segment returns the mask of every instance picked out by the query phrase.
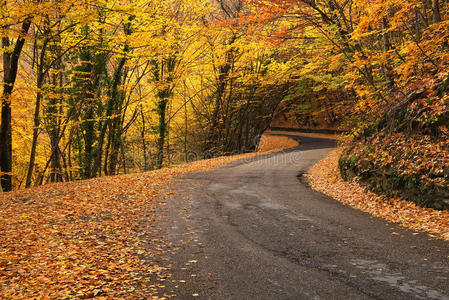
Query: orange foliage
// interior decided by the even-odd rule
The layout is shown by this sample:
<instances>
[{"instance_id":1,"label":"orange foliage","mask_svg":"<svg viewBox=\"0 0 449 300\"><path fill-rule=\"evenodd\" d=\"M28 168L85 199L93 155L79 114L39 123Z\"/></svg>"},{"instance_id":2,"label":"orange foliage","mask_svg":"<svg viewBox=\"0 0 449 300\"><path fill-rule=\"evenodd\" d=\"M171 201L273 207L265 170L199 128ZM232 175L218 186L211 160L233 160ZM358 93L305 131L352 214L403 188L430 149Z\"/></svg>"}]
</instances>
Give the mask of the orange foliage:
<instances>
[{"instance_id":1,"label":"orange foliage","mask_svg":"<svg viewBox=\"0 0 449 300\"><path fill-rule=\"evenodd\" d=\"M264 134L261 138L261 139L257 148L258 153L259 152L265 152L269 151L280 150L299 147L299 142L293 139L283 136L277 136L266 134Z\"/></svg>"}]
</instances>

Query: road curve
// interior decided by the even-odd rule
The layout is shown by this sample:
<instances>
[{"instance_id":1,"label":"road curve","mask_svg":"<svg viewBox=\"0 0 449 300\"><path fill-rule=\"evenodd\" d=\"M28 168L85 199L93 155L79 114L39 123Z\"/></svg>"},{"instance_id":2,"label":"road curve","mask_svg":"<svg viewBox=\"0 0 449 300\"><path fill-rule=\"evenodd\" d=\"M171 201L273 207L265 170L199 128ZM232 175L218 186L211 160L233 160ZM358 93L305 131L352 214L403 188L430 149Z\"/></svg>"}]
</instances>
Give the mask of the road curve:
<instances>
[{"instance_id":1,"label":"road curve","mask_svg":"<svg viewBox=\"0 0 449 300\"><path fill-rule=\"evenodd\" d=\"M301 140L301 146L296 149L243 161L239 161L218 169L189 175L179 181L178 194L169 201L170 230L167 234L181 249L170 259L175 262L172 267L173 277L166 282L167 293L173 292L181 299L449 299L449 243L433 239L423 232L418 234L351 208L312 190L299 180L297 175L304 172L335 147L335 141L292 135Z\"/></svg>"}]
</instances>

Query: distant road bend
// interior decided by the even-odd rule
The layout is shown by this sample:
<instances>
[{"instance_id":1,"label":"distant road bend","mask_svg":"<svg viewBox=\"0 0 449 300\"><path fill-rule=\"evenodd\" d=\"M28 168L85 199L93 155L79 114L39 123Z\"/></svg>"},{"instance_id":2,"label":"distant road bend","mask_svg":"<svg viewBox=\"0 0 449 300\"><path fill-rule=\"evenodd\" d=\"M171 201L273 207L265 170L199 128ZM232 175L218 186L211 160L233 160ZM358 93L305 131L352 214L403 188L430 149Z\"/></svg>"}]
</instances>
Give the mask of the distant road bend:
<instances>
[{"instance_id":1,"label":"distant road bend","mask_svg":"<svg viewBox=\"0 0 449 300\"><path fill-rule=\"evenodd\" d=\"M174 290L180 299L449 299L449 243L433 239L424 233L418 234L351 208L312 190L296 178L329 152L335 146L335 142L327 139L285 134L301 141L300 148L235 163L213 170L189 175L180 181L179 193L186 197L175 196L170 203L170 217L173 225L171 235L173 239L180 239L178 234L187 230L194 231L192 241L184 245L174 258L173 272L176 283L167 285ZM190 212L187 218L182 214L186 205L190 205Z\"/></svg>"}]
</instances>

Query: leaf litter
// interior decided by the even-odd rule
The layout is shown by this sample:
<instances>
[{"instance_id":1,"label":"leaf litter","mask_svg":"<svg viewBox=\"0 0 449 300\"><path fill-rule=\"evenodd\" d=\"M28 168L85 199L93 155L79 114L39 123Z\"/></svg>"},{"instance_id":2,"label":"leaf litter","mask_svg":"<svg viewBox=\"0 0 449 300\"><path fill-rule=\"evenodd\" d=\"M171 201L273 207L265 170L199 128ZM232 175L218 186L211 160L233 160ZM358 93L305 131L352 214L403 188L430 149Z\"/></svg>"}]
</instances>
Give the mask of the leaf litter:
<instances>
[{"instance_id":1,"label":"leaf litter","mask_svg":"<svg viewBox=\"0 0 449 300\"><path fill-rule=\"evenodd\" d=\"M356 179L348 182L344 181L341 176L338 167L338 161L343 149L339 148L330 152L330 154L311 168L305 176L308 180L312 188L345 204L375 216L418 232L428 232L431 236L449 241L449 211L437 210L429 208L424 208L412 202L397 197L391 198L368 191L367 188Z\"/></svg>"},{"instance_id":2,"label":"leaf litter","mask_svg":"<svg viewBox=\"0 0 449 300\"><path fill-rule=\"evenodd\" d=\"M139 174L132 174L98 178L81 181L53 184L12 192L0 194L0 297L9 299L28 298L58 299L83 298L97 298L102 299L147 297L159 299L158 290L164 288L163 282L170 277L170 271L166 264L164 254L172 245L160 236L158 227L166 205L165 198L174 193L169 187L173 181L187 173L201 171L222 166L236 160L245 159L283 149L298 146L296 141L280 137L263 136L264 142L259 152L210 159ZM159 298L166 298L170 295L164 295Z\"/></svg>"}]
</instances>

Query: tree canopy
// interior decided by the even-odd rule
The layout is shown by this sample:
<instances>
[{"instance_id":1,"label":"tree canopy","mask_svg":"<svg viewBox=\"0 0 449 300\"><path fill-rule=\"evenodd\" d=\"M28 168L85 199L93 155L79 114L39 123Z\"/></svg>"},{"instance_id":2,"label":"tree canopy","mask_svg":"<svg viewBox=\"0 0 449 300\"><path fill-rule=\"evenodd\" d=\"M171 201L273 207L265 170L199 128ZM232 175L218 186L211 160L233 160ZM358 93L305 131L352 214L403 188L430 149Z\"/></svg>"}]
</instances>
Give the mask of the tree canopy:
<instances>
[{"instance_id":1,"label":"tree canopy","mask_svg":"<svg viewBox=\"0 0 449 300\"><path fill-rule=\"evenodd\" d=\"M354 135L362 133L415 91L426 95L417 116L435 124L436 131L447 132L447 124L441 119L448 111L447 81L449 56L448 2L435 0L387 1L309 0L220 0L104 1L6 0L0 5L2 42L2 106L0 138L0 162L3 191L34 185L155 169L182 161L252 150L256 146L258 136L267 129L275 113L288 112L301 126L312 127L324 122L326 127L354 128Z\"/></svg>"}]
</instances>

